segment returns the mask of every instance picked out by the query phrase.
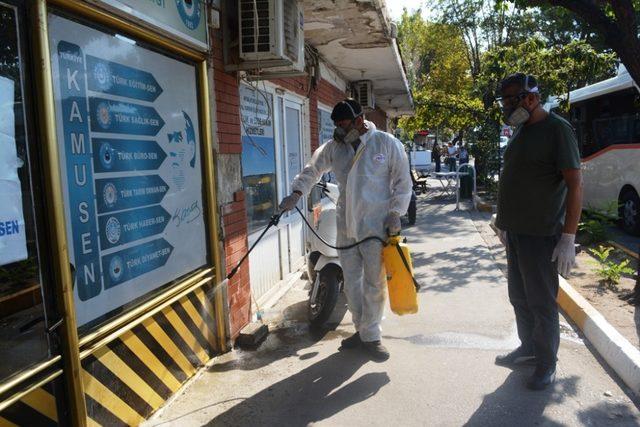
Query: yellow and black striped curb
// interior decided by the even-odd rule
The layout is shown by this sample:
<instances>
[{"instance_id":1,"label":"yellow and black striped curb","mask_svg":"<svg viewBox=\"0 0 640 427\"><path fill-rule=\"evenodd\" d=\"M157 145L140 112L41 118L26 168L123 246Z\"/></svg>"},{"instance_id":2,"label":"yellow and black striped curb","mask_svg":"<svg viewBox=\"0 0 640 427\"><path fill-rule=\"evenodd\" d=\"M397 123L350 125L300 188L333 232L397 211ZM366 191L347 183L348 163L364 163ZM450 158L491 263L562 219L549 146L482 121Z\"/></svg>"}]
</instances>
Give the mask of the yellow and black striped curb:
<instances>
[{"instance_id":1,"label":"yellow and black striped curb","mask_svg":"<svg viewBox=\"0 0 640 427\"><path fill-rule=\"evenodd\" d=\"M202 366L215 355L215 334L216 328L213 308L206 294L206 288L200 288L179 300L82 360L82 372L89 425L119 426L138 425L161 406L174 393ZM18 425L57 425L57 415L53 387L47 386L33 391L0 414L0 427Z\"/></svg>"},{"instance_id":2,"label":"yellow and black striped curb","mask_svg":"<svg viewBox=\"0 0 640 427\"><path fill-rule=\"evenodd\" d=\"M54 392L53 381L42 387L35 389L0 414L0 427L31 426L58 426L58 414Z\"/></svg>"}]
</instances>

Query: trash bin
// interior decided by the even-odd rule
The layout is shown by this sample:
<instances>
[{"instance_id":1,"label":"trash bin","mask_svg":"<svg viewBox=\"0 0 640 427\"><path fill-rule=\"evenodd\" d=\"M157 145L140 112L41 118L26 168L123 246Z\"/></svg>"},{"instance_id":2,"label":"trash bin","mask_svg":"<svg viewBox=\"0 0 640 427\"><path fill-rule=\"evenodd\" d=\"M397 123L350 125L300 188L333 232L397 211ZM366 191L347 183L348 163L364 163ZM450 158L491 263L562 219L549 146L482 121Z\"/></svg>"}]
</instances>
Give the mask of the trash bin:
<instances>
[{"instance_id":1,"label":"trash bin","mask_svg":"<svg viewBox=\"0 0 640 427\"><path fill-rule=\"evenodd\" d=\"M460 199L471 199L472 197L474 176L474 172L473 168L466 166L468 165L462 165L459 170L460 173L466 173L467 175L460 176Z\"/></svg>"}]
</instances>

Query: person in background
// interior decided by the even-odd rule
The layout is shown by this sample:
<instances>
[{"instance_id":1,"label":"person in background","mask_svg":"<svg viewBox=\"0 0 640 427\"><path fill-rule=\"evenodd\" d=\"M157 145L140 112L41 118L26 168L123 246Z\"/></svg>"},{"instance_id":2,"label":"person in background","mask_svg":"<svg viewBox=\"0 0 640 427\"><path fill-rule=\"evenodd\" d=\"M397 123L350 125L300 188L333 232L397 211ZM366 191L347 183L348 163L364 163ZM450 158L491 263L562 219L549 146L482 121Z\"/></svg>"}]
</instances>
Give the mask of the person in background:
<instances>
[{"instance_id":1,"label":"person in background","mask_svg":"<svg viewBox=\"0 0 640 427\"><path fill-rule=\"evenodd\" d=\"M451 142L448 143L447 151L448 159L447 157L447 162L449 169L450 172L455 172L456 170L456 156L458 153L457 147Z\"/></svg>"},{"instance_id":2,"label":"person in background","mask_svg":"<svg viewBox=\"0 0 640 427\"><path fill-rule=\"evenodd\" d=\"M441 153L439 145L436 141L433 147L432 154L435 164L435 172L440 172L441 170Z\"/></svg>"},{"instance_id":3,"label":"person in background","mask_svg":"<svg viewBox=\"0 0 640 427\"><path fill-rule=\"evenodd\" d=\"M459 157L459 161L460 165L467 164L469 163L469 154L467 149L465 145L461 143L460 142Z\"/></svg>"}]
</instances>

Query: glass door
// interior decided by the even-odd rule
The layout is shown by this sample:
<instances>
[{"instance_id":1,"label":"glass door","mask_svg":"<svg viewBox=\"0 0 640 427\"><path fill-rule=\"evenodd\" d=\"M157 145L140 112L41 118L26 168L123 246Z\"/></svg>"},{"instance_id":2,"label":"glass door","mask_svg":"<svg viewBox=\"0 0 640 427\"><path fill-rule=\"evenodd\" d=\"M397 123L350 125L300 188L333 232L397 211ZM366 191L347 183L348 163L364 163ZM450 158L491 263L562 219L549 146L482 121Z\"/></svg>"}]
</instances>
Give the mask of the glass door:
<instances>
[{"instance_id":1,"label":"glass door","mask_svg":"<svg viewBox=\"0 0 640 427\"><path fill-rule=\"evenodd\" d=\"M283 194L291 194L291 183L296 175L301 171L303 166L302 103L296 100L280 96L278 100L278 110L280 121L281 148L280 165L280 171ZM304 264L304 224L297 211L292 211L281 219L281 233L280 237L281 247L281 257L282 269L286 274L296 270ZM302 198L298 206L302 212L305 212L304 206L306 199Z\"/></svg>"}]
</instances>

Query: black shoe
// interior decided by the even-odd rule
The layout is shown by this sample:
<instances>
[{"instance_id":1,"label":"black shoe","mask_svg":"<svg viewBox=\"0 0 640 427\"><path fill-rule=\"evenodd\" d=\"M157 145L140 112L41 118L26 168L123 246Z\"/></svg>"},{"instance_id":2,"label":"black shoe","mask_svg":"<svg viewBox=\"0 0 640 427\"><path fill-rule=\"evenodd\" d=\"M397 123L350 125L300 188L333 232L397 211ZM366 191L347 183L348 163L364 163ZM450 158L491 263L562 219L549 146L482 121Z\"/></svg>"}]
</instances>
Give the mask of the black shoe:
<instances>
[{"instance_id":1,"label":"black shoe","mask_svg":"<svg viewBox=\"0 0 640 427\"><path fill-rule=\"evenodd\" d=\"M341 341L341 345L340 349L354 349L359 347L363 344L361 340L358 332L352 335L352 336Z\"/></svg>"},{"instance_id":2,"label":"black shoe","mask_svg":"<svg viewBox=\"0 0 640 427\"><path fill-rule=\"evenodd\" d=\"M535 371L526 384L528 389L539 391L544 390L548 386L554 383L556 375L556 371L555 367L547 367L538 365Z\"/></svg>"},{"instance_id":3,"label":"black shoe","mask_svg":"<svg viewBox=\"0 0 640 427\"><path fill-rule=\"evenodd\" d=\"M495 363L496 365L509 367L519 365L531 364L535 364L536 359L535 355L531 352L526 350L521 346L507 354L497 356L495 359Z\"/></svg>"},{"instance_id":4,"label":"black shoe","mask_svg":"<svg viewBox=\"0 0 640 427\"><path fill-rule=\"evenodd\" d=\"M380 341L373 341L371 342L363 342L362 345L364 349L368 352L370 356L373 360L382 362L388 360L390 356L389 351L382 345Z\"/></svg>"}]
</instances>

